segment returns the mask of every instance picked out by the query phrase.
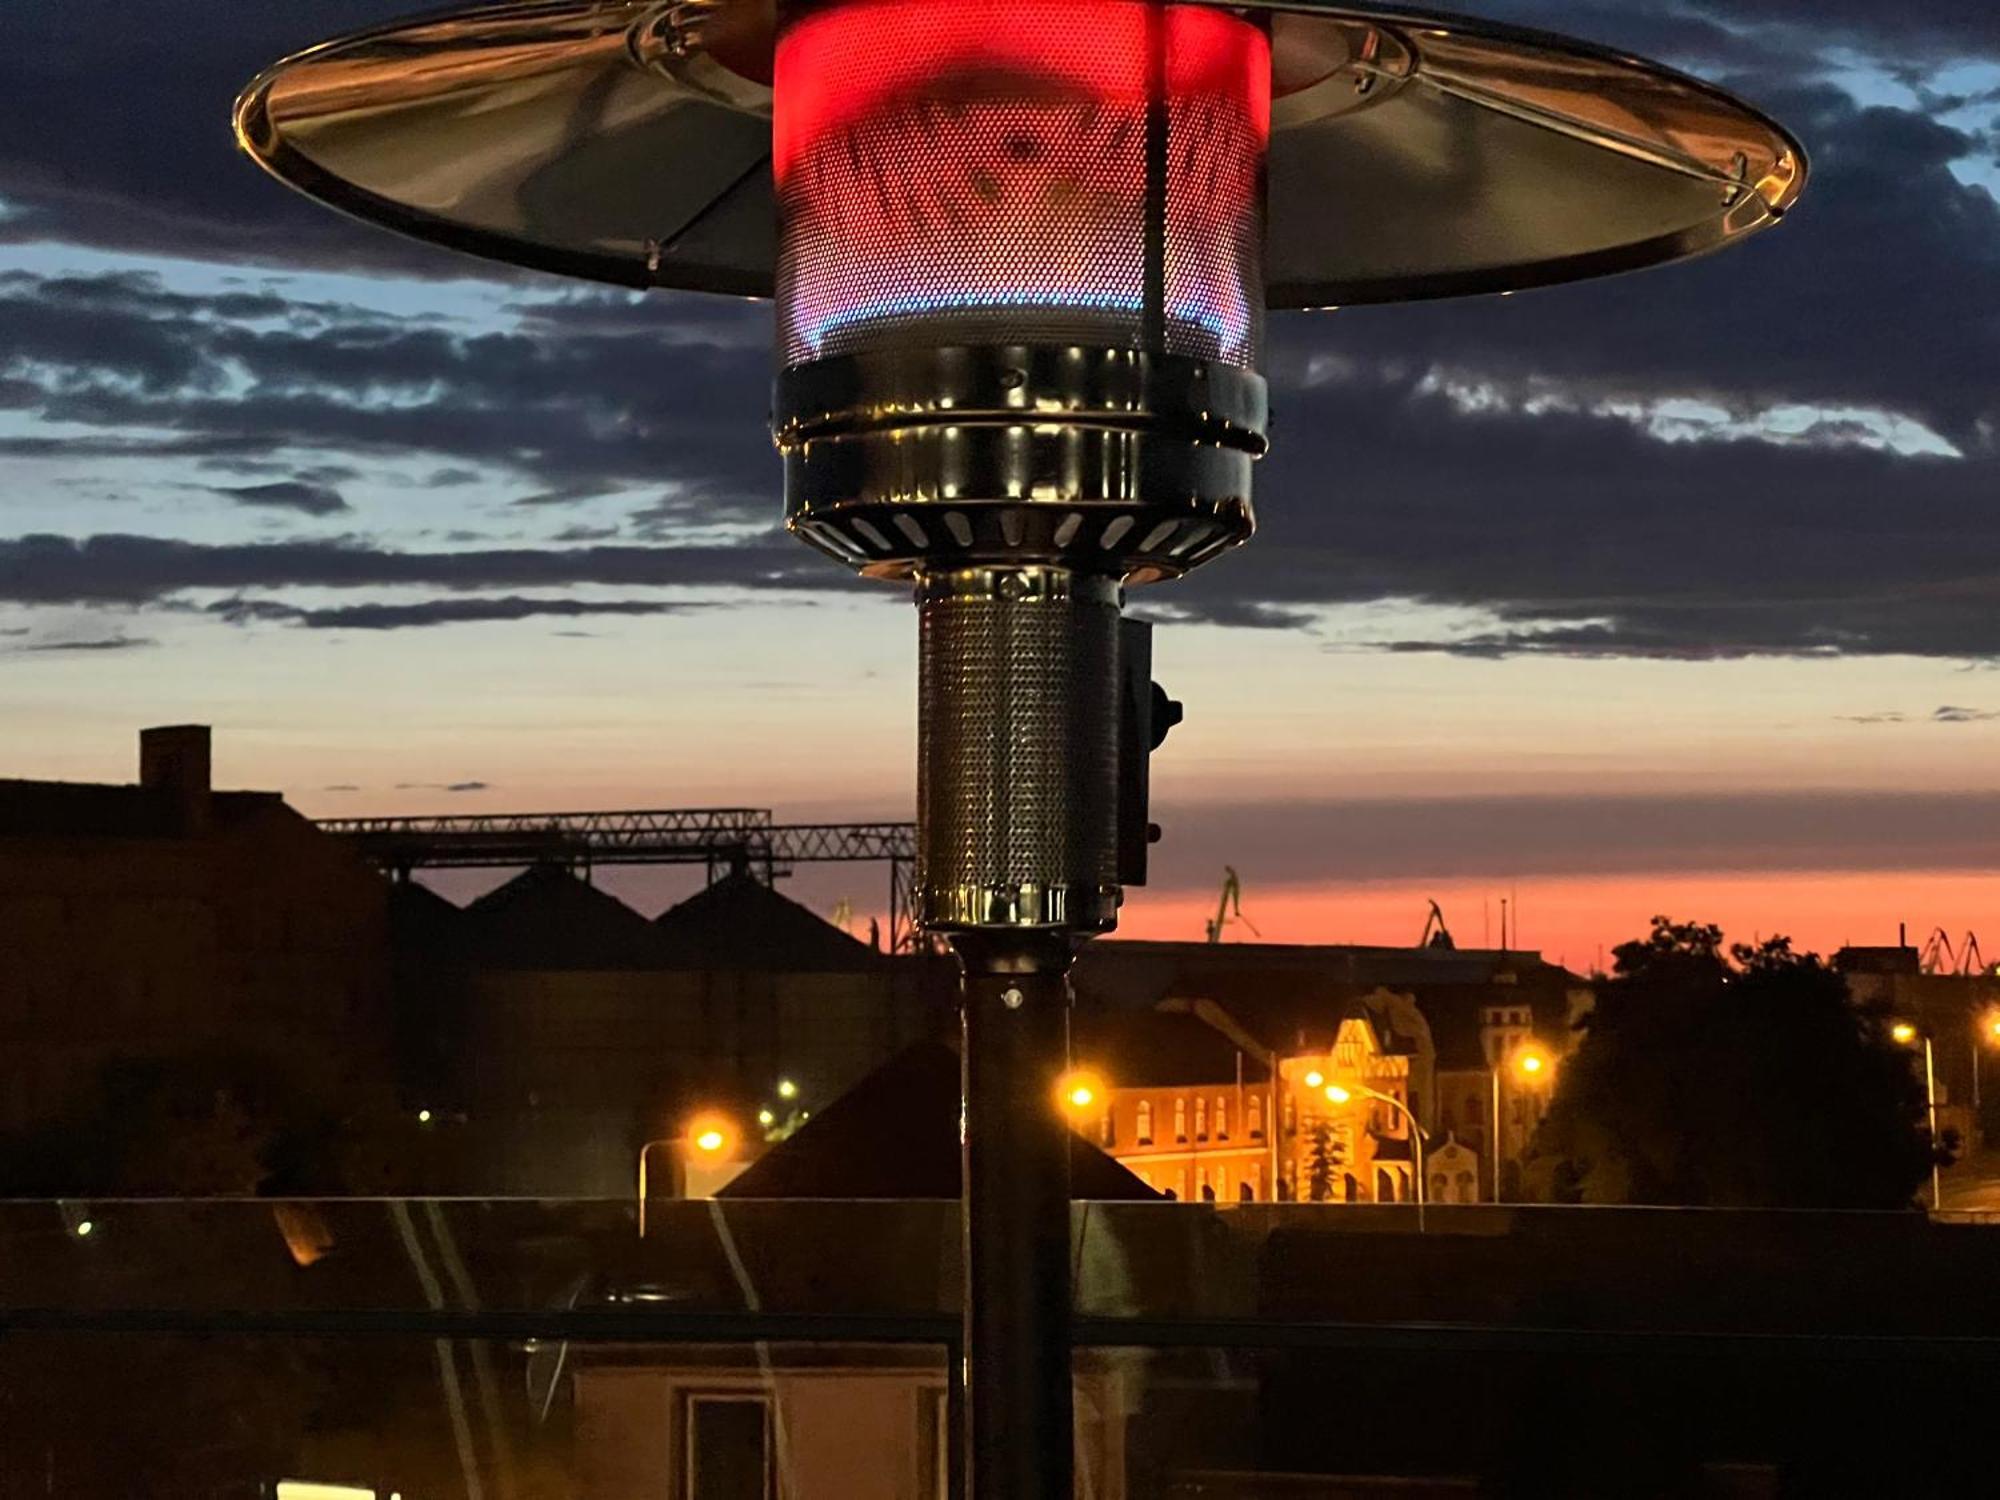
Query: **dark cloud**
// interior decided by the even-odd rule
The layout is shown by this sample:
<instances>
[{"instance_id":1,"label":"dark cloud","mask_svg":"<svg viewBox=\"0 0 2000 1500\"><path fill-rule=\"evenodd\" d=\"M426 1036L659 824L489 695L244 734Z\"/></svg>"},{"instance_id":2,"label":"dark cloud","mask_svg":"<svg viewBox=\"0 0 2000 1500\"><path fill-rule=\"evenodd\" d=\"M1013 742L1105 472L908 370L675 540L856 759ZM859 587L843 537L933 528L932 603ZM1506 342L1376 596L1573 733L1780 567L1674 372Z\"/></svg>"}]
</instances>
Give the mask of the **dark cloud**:
<instances>
[{"instance_id":1,"label":"dark cloud","mask_svg":"<svg viewBox=\"0 0 2000 1500\"><path fill-rule=\"evenodd\" d=\"M244 486L211 487L211 492L245 506L294 510L304 514L322 516L350 510L349 506L339 491L326 484L297 479Z\"/></svg>"},{"instance_id":2,"label":"dark cloud","mask_svg":"<svg viewBox=\"0 0 2000 1500\"><path fill-rule=\"evenodd\" d=\"M1209 884L1224 863L1237 863L1250 886L1341 880L1384 881L1709 871L1984 870L2000 837L2000 792L1874 793L1816 789L1790 793L1686 794L1532 797L1458 797L1182 805L1156 796L1154 815L1164 832L1154 852L1153 886L1183 890Z\"/></svg>"},{"instance_id":3,"label":"dark cloud","mask_svg":"<svg viewBox=\"0 0 2000 1500\"><path fill-rule=\"evenodd\" d=\"M1273 452L1259 476L1260 538L1172 590L1173 607L1232 624L1246 610L1398 600L1443 606L1487 622L1407 633L1387 648L1490 656L1536 654L1686 657L1881 654L1982 658L2000 655L2000 381L2000 205L1947 170L1948 131L1818 90L1797 101L1819 128L1820 178L1785 226L1732 252L1680 267L1506 299L1343 311L1326 320L1284 319L1273 329ZM1736 435L1665 441L1656 426L1665 401L1706 402ZM1926 430L1959 457L1886 450ZM1789 407L1795 432L1782 442L1763 421Z\"/></svg>"},{"instance_id":4,"label":"dark cloud","mask_svg":"<svg viewBox=\"0 0 2000 1500\"><path fill-rule=\"evenodd\" d=\"M290 623L313 629L389 630L465 623L511 621L534 617L645 616L685 612L698 606L682 602L655 600L585 600L504 596L496 597L451 597L408 603L369 603L306 609L273 601L232 598L211 604L208 611L232 623Z\"/></svg>"},{"instance_id":5,"label":"dark cloud","mask_svg":"<svg viewBox=\"0 0 2000 1500\"><path fill-rule=\"evenodd\" d=\"M505 587L544 588L590 584L614 587L730 586L763 589L819 589L838 583L842 576L781 534L738 546L681 547L623 546L487 549L444 552L395 551L343 540L208 544L126 535L75 538L42 534L0 541L0 601L27 604L152 604L192 590L242 591L299 588L426 587L448 590Z\"/></svg>"},{"instance_id":6,"label":"dark cloud","mask_svg":"<svg viewBox=\"0 0 2000 1500\"><path fill-rule=\"evenodd\" d=\"M1442 606L1473 625L1403 629L1385 650L1674 657L1896 653L1975 659L2000 656L2000 519L1990 501L2000 485L2000 207L1952 166L1993 146L1989 129L1859 104L1825 80L1829 47L1927 84L1940 61L2000 53L2000 6L1965 0L1892 10L1848 0L1648 0L1630 5L1513 1L1492 12L1695 64L1749 92L1802 133L1814 158L1814 183L1786 226L1730 253L1669 270L1509 298L1277 319L1271 335L1275 451L1259 479L1264 534L1254 546L1143 602L1160 614L1241 626L1296 629L1324 606L1390 600ZM622 535L669 541L689 523L768 521L778 472L765 435L770 311L723 299L630 296L526 278L495 298L515 322L492 331L299 301L254 288L197 298L141 276L0 277L0 403L82 434L0 437L0 455L185 460L337 492L333 470L408 465L431 487L484 483L531 506L647 490ZM352 225L294 199L228 155L221 115L240 80L288 47L407 9L405 0L207 15L152 2L28 7L6 69L27 86L0 92L0 183L21 212L0 233L284 264L441 274L480 268ZM839 571L776 536L738 547L563 545L544 552L483 545L463 554L392 551L361 539L309 547L188 547L136 537L0 541L0 599L153 602L187 591L396 586L498 590L695 583L840 588ZM1702 402L1742 425L1794 408L1789 440L1663 440L1646 415L1664 401ZM1960 457L1910 456L1871 448L1895 425L1933 434ZM121 111L76 84L83 69L129 81ZM565 543L611 543L612 528L568 527ZM173 67L160 67L160 35L174 36ZM104 51L75 44L101 28Z\"/></svg>"},{"instance_id":7,"label":"dark cloud","mask_svg":"<svg viewBox=\"0 0 2000 1500\"><path fill-rule=\"evenodd\" d=\"M760 420L769 370L764 346L669 340L650 325L556 338L517 332L450 329L355 309L315 305L312 319L245 322L229 311L233 297L199 298L168 292L154 277L132 274L48 277L0 275L0 315L10 335L0 350L0 374L17 374L38 390L38 416L87 429L75 439L0 437L0 453L23 457L198 458L212 462L267 464L286 451L315 455L312 462L351 469L360 457L406 464L414 453L448 460L431 471L428 485L514 480L534 487L522 505L568 503L629 486L669 487L657 508L661 521L769 518L777 463ZM294 477L314 482L304 459Z\"/></svg>"},{"instance_id":8,"label":"dark cloud","mask_svg":"<svg viewBox=\"0 0 2000 1500\"><path fill-rule=\"evenodd\" d=\"M99 638L35 642L11 649L25 653L106 653L153 647L157 643L149 638L119 635Z\"/></svg>"},{"instance_id":9,"label":"dark cloud","mask_svg":"<svg viewBox=\"0 0 2000 1500\"><path fill-rule=\"evenodd\" d=\"M2000 711L1975 709L1961 706L1945 705L1938 707L1925 719L1914 721L1905 713L1893 710L1838 716L1840 721L1864 725L1903 724L1913 722L1952 724L1983 722L2000 719Z\"/></svg>"},{"instance_id":10,"label":"dark cloud","mask_svg":"<svg viewBox=\"0 0 2000 1500\"><path fill-rule=\"evenodd\" d=\"M395 790L431 790L452 793L466 793L479 792L492 789L491 784L482 780L466 780L448 783L429 783L407 782L396 784Z\"/></svg>"}]
</instances>

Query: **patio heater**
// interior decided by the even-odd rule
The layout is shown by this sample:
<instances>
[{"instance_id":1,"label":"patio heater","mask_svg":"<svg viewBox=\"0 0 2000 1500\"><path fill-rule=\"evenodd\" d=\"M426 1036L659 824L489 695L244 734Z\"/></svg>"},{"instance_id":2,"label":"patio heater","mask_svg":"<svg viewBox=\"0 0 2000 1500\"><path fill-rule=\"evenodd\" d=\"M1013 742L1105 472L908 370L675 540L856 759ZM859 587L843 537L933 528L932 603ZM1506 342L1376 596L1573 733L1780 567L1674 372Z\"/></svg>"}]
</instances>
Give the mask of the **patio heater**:
<instances>
[{"instance_id":1,"label":"patio heater","mask_svg":"<svg viewBox=\"0 0 2000 1500\"><path fill-rule=\"evenodd\" d=\"M957 951L963 982L969 1479L979 1500L1041 1500L1070 1495L1068 1132L1052 1093L1064 1060L1069 963L1079 942L1113 927L1123 888L1145 878L1144 759L1160 732L1144 629L1120 618L1127 590L1184 574L1251 535L1251 466L1266 447L1266 387L1257 367L1265 311L1513 290L1657 264L1722 246L1776 221L1803 189L1803 153L1781 127L1723 92L1654 64L1544 33L1385 5L1070 0L522 0L390 26L317 46L268 69L236 103L238 140L272 174L355 215L461 251L597 281L774 298L778 370L772 407L790 530L846 566L913 589L920 630L918 922Z\"/></svg>"}]
</instances>

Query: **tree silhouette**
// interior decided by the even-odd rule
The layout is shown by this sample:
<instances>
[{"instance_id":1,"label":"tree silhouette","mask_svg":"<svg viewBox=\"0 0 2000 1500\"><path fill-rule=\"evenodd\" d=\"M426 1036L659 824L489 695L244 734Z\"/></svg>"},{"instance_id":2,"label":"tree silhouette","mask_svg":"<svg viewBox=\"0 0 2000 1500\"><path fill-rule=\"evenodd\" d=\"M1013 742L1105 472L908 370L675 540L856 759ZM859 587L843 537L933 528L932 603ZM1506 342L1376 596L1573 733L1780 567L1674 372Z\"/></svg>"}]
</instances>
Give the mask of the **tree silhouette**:
<instances>
[{"instance_id":1,"label":"tree silhouette","mask_svg":"<svg viewBox=\"0 0 2000 1500\"><path fill-rule=\"evenodd\" d=\"M1342 1163L1342 1154L1330 1123L1322 1120L1311 1126L1309 1137L1308 1162L1308 1199L1314 1202L1326 1202L1333 1200L1335 1171Z\"/></svg>"},{"instance_id":2,"label":"tree silhouette","mask_svg":"<svg viewBox=\"0 0 2000 1500\"><path fill-rule=\"evenodd\" d=\"M1890 1037L1886 1006L1855 1003L1841 976L1813 954L1796 954L1784 936L1724 949L1720 927L1655 917L1648 937L1616 947L1613 976L1599 985L1596 1007L1580 1023L1584 1041L1561 1068L1550 1110L1530 1147L1529 1190L1557 1200L1691 1205L1850 1208L1906 1208L1930 1170L1934 1152L1949 1161L1951 1141L1931 1141L1920 1064Z\"/></svg>"}]
</instances>

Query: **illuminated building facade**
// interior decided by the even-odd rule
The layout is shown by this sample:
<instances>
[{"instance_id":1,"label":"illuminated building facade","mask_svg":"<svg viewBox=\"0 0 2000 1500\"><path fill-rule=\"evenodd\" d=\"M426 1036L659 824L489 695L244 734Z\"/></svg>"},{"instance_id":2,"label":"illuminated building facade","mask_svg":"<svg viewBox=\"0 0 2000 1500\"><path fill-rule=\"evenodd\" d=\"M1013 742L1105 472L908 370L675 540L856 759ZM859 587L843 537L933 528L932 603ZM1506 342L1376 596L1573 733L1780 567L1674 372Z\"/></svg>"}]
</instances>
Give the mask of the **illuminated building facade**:
<instances>
[{"instance_id":1,"label":"illuminated building facade","mask_svg":"<svg viewBox=\"0 0 2000 1500\"><path fill-rule=\"evenodd\" d=\"M1102 1080L1108 1112L1071 1112L1079 1129L1160 1190L1191 1201L1408 1202L1416 1196L1417 1167L1411 1117L1438 1150L1451 1143L1472 1156L1478 1200L1494 1197L1494 1101L1498 1089L1502 1195L1509 1195L1517 1162L1546 1111L1561 1058L1573 1042L1572 1023L1591 1003L1588 983L1528 952L1339 946L1108 942L1088 949L1079 967L1074 1059Z\"/></svg>"}]
</instances>

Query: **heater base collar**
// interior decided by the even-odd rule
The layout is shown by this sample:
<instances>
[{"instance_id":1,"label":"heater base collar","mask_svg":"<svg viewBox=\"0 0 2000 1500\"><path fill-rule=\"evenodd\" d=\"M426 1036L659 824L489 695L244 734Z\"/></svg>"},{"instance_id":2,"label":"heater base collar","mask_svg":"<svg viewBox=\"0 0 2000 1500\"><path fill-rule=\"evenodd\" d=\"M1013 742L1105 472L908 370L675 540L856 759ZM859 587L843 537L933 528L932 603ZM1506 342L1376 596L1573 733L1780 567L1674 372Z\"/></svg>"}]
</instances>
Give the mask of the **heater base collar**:
<instances>
[{"instance_id":1,"label":"heater base collar","mask_svg":"<svg viewBox=\"0 0 2000 1500\"><path fill-rule=\"evenodd\" d=\"M777 378L774 432L785 461L788 524L795 533L866 575L905 578L925 568L1053 563L1140 582L1179 575L1248 538L1253 530L1251 468L1266 446L1267 386L1257 373L1225 364L1129 349L1015 344L874 351L795 366Z\"/></svg>"}]
</instances>

